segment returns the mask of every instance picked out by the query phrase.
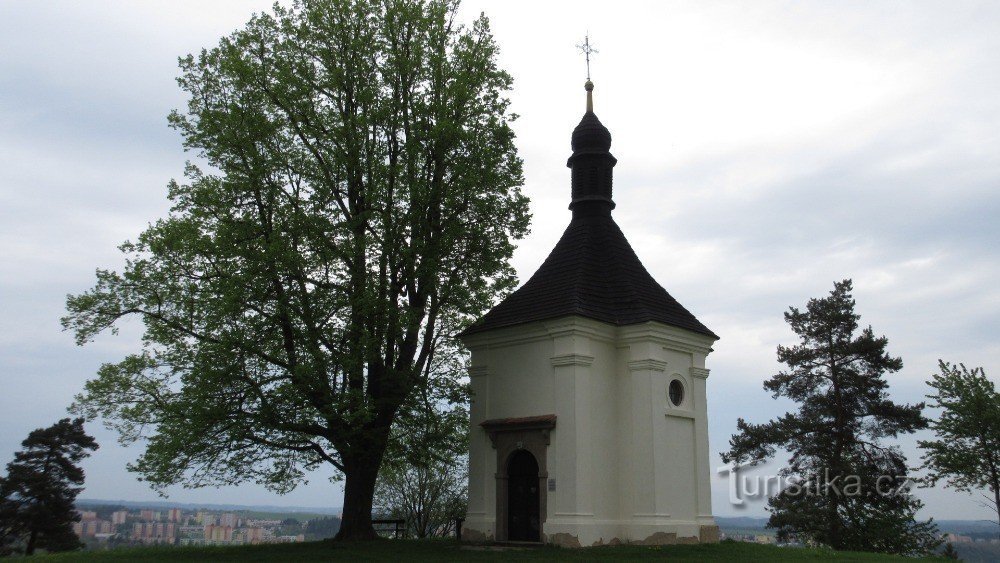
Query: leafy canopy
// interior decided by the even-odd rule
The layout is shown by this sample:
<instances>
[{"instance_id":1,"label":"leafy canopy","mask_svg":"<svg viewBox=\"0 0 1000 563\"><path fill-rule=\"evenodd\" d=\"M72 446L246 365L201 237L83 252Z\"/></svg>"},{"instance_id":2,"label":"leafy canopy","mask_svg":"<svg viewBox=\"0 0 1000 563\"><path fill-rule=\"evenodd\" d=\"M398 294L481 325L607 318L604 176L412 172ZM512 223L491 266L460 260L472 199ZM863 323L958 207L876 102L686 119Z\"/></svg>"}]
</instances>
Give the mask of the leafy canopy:
<instances>
[{"instance_id":1,"label":"leafy canopy","mask_svg":"<svg viewBox=\"0 0 1000 563\"><path fill-rule=\"evenodd\" d=\"M986 502L997 514L997 523L1000 527L1000 395L982 367L969 369L963 364L955 365L939 360L939 374L934 374L928 384L934 391L928 396L932 408L941 409L941 415L929 425L935 431L936 439L918 441L923 451L924 468L929 469L928 482L932 485L943 479L949 487L962 491L984 489L990 492Z\"/></svg>"},{"instance_id":2,"label":"leafy canopy","mask_svg":"<svg viewBox=\"0 0 1000 563\"><path fill-rule=\"evenodd\" d=\"M68 298L64 324L82 345L128 316L141 317L144 328L141 351L104 366L75 402L78 412L106 418L126 443L145 439L146 450L130 468L157 487L178 483L197 487L254 481L284 492L303 480L306 471L328 462L347 478L344 527L370 509L375 474L390 440L388 431L414 393L433 384L435 358L458 331L514 285L513 242L527 234L529 217L507 98L512 80L496 63L497 48L482 15L469 28L456 23L457 2L434 0L317 0L259 15L214 48L181 59L179 85L190 95L186 112L174 112L169 120L204 164L188 164L183 182L170 182L171 212L121 248L127 260L122 272L98 270L94 289Z\"/></svg>"}]
</instances>

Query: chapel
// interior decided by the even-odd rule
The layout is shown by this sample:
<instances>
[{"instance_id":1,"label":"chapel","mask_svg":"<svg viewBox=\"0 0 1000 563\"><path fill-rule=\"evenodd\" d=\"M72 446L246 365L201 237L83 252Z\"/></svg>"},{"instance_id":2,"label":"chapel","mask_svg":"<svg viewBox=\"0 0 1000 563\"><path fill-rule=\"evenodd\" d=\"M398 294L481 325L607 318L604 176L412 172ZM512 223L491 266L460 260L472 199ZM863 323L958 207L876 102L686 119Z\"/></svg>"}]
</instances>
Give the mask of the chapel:
<instances>
[{"instance_id":1,"label":"chapel","mask_svg":"<svg viewBox=\"0 0 1000 563\"><path fill-rule=\"evenodd\" d=\"M718 530L711 512L705 360L718 336L681 305L647 272L613 218L612 179L617 160L610 152L612 136L593 111L593 82L586 80L586 111L571 136L570 224L534 276L460 335L471 356L469 372L472 390L468 512L461 534L466 541L539 542L571 547L624 543L718 542Z\"/></svg>"}]
</instances>

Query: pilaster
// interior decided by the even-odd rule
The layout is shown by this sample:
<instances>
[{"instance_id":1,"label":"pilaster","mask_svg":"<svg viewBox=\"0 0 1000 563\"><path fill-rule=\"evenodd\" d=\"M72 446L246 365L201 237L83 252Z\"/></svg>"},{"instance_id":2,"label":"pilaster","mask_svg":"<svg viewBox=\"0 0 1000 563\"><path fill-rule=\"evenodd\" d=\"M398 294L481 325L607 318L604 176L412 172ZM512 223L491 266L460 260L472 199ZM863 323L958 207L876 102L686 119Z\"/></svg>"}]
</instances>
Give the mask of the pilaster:
<instances>
[{"instance_id":1,"label":"pilaster","mask_svg":"<svg viewBox=\"0 0 1000 563\"><path fill-rule=\"evenodd\" d=\"M553 442L553 454L550 466L550 479L554 480L555 490L549 491L549 529L554 530L567 521L593 517L593 489L595 485L592 478L593 443L591 426L594 422L590 415L592 395L592 366L594 359L592 328L572 319L566 321L547 323L546 327L552 339L552 355L550 359L556 392L554 397L555 411L561 422Z\"/></svg>"},{"instance_id":2,"label":"pilaster","mask_svg":"<svg viewBox=\"0 0 1000 563\"><path fill-rule=\"evenodd\" d=\"M707 404L707 381L710 371L702 367L692 366L689 370L694 394L695 424L695 450L697 494L697 513L699 522L705 525L715 525L711 507L710 458L708 435ZM703 365L704 358L700 359Z\"/></svg>"},{"instance_id":3,"label":"pilaster","mask_svg":"<svg viewBox=\"0 0 1000 563\"><path fill-rule=\"evenodd\" d=\"M669 510L658 501L658 488L661 484L657 469L657 460L663 453L662 423L658 425L654 413L662 409L658 400L657 383L668 366L663 358L662 347L647 339L629 341L626 364L627 374L628 405L627 434L630 445L628 454L631 465L629 477L622 482L623 488L631 488L627 495L631 500L631 505L622 515L636 523L654 523L670 517Z\"/></svg>"},{"instance_id":4,"label":"pilaster","mask_svg":"<svg viewBox=\"0 0 1000 563\"><path fill-rule=\"evenodd\" d=\"M466 519L482 533L492 535L493 530L489 529L493 527L491 515L495 514L494 483L485 477L496 473L495 456L486 436L479 427L480 423L489 418L489 396L488 367L484 364L474 365L467 368L472 392L470 414L470 455L468 459L469 469L469 502ZM473 361L482 360L483 351L473 351Z\"/></svg>"}]
</instances>

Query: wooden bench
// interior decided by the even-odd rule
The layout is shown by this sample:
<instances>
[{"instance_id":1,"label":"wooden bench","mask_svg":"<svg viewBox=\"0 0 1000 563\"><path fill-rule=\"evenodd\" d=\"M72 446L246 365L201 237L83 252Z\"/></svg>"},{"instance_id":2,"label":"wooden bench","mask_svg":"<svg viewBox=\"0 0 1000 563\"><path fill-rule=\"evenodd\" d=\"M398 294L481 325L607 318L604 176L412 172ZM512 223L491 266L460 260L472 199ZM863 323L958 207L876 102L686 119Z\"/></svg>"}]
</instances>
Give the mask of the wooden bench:
<instances>
[{"instance_id":1,"label":"wooden bench","mask_svg":"<svg viewBox=\"0 0 1000 563\"><path fill-rule=\"evenodd\" d=\"M406 524L404 519L373 519L372 522L376 532L381 536L383 532L387 533L391 533L394 539L406 538Z\"/></svg>"}]
</instances>

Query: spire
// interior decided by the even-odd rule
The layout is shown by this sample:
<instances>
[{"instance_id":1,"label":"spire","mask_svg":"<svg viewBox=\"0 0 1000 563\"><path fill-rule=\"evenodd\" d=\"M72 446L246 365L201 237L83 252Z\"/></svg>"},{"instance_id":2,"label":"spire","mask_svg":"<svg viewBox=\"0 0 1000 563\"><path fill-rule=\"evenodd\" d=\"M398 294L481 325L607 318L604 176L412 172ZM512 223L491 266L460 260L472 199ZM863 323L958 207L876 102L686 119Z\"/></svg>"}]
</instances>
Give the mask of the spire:
<instances>
[{"instance_id":1,"label":"spire","mask_svg":"<svg viewBox=\"0 0 1000 563\"><path fill-rule=\"evenodd\" d=\"M587 93L587 110L580 122L574 130L571 138L572 156L568 159L567 166L571 168L572 201L569 207L574 213L601 214L609 214L615 205L612 199L612 170L618 160L610 154L611 134L599 120L593 110L593 82L588 79L584 86Z\"/></svg>"},{"instance_id":2,"label":"spire","mask_svg":"<svg viewBox=\"0 0 1000 563\"><path fill-rule=\"evenodd\" d=\"M577 47L585 56L587 71L587 81L590 82L590 55L600 52L589 43L589 31L585 36L585 41L582 43L577 45Z\"/></svg>"}]
</instances>

